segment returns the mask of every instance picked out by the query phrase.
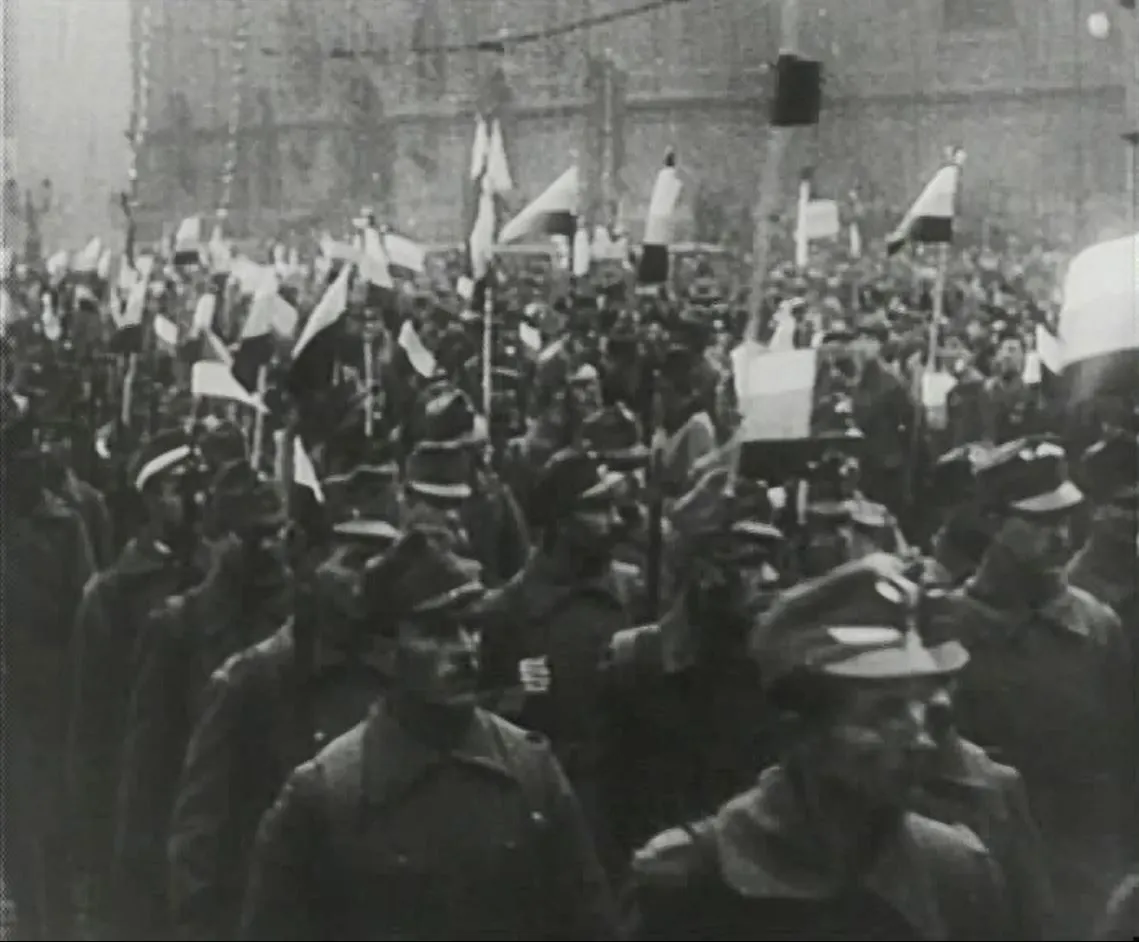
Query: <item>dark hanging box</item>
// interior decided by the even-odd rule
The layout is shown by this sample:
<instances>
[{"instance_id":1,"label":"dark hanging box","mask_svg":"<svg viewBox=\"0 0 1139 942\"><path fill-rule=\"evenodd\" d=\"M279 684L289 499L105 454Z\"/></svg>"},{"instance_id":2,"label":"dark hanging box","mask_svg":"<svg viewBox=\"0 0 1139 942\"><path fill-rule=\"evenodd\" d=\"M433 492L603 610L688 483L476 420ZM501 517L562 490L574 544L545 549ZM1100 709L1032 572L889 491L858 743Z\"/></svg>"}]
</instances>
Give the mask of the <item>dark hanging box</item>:
<instances>
[{"instance_id":1,"label":"dark hanging box","mask_svg":"<svg viewBox=\"0 0 1139 942\"><path fill-rule=\"evenodd\" d=\"M775 75L774 92L771 111L771 124L775 127L799 127L818 125L820 116L822 81L822 66L819 61L807 59L788 53L781 53L775 64Z\"/></svg>"}]
</instances>

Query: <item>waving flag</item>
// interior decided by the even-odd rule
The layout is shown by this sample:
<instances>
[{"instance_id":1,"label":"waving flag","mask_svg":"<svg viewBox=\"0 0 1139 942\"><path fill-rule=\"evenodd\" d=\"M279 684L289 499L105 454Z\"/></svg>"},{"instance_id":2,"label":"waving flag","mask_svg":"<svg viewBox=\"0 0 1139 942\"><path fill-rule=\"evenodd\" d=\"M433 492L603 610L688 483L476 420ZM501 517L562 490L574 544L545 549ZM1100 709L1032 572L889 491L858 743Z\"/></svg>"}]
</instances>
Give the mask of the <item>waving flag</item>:
<instances>
[{"instance_id":1,"label":"waving flag","mask_svg":"<svg viewBox=\"0 0 1139 942\"><path fill-rule=\"evenodd\" d=\"M567 170L516 216L504 225L499 235L499 242L504 244L515 243L531 235L542 234L548 235L557 234L572 238L575 233L579 202L579 168L575 165Z\"/></svg>"},{"instance_id":2,"label":"waving flag","mask_svg":"<svg viewBox=\"0 0 1139 942\"><path fill-rule=\"evenodd\" d=\"M670 148L664 157L664 165L658 174L651 194L643 241L643 246L638 268L638 282L643 285L660 285L668 282L669 268L669 251L673 236L675 211L682 185L676 169L676 153Z\"/></svg>"},{"instance_id":3,"label":"waving flag","mask_svg":"<svg viewBox=\"0 0 1139 942\"><path fill-rule=\"evenodd\" d=\"M1138 234L1094 245L1077 255L1070 263L1065 280L1057 337L1058 353L1049 353L1058 362L1070 401L1081 402L1103 394L1132 395L1139 386L1139 238Z\"/></svg>"},{"instance_id":4,"label":"waving flag","mask_svg":"<svg viewBox=\"0 0 1139 942\"><path fill-rule=\"evenodd\" d=\"M887 238L887 253L892 255L899 251L908 243L942 244L951 243L953 238L953 229L960 178L965 157L964 151L957 149L949 163L941 168L928 183L895 229Z\"/></svg>"}]
</instances>

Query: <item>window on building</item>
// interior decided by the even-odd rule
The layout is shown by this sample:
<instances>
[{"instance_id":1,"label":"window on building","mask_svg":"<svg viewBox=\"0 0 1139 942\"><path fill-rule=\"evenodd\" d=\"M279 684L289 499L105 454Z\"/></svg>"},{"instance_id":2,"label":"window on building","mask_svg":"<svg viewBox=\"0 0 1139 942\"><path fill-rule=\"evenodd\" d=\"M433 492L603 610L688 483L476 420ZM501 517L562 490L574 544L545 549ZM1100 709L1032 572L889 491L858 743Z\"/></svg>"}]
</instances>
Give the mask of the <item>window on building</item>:
<instances>
[{"instance_id":1,"label":"window on building","mask_svg":"<svg viewBox=\"0 0 1139 942\"><path fill-rule=\"evenodd\" d=\"M943 29L949 32L970 32L1013 29L1018 25L1014 0L943 0Z\"/></svg>"}]
</instances>

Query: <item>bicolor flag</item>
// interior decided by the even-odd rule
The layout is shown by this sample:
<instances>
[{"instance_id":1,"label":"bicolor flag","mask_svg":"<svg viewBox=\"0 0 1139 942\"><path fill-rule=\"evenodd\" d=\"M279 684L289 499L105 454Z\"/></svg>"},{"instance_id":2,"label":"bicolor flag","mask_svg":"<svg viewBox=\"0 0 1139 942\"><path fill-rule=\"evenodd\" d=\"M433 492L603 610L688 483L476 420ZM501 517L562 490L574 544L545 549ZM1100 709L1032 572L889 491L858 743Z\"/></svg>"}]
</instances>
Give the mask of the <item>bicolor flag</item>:
<instances>
[{"instance_id":1,"label":"bicolor flag","mask_svg":"<svg viewBox=\"0 0 1139 942\"><path fill-rule=\"evenodd\" d=\"M887 250L890 255L897 253L908 243L939 244L951 244L961 175L966 153L958 148L949 163L942 167L927 184L898 225L887 238Z\"/></svg>"},{"instance_id":2,"label":"bicolor flag","mask_svg":"<svg viewBox=\"0 0 1139 942\"><path fill-rule=\"evenodd\" d=\"M761 344L745 342L733 350L731 356L738 406L741 417L741 440L745 442L801 440L811 438L818 363L820 350L810 348L769 352Z\"/></svg>"},{"instance_id":3,"label":"bicolor flag","mask_svg":"<svg viewBox=\"0 0 1139 942\"><path fill-rule=\"evenodd\" d=\"M426 250L422 245L406 236L390 230L384 230L381 234L381 239L391 274L413 280L426 272Z\"/></svg>"},{"instance_id":4,"label":"bicolor flag","mask_svg":"<svg viewBox=\"0 0 1139 942\"><path fill-rule=\"evenodd\" d=\"M196 398L215 398L234 402L251 407L260 412L268 412L267 408L260 398L246 389L236 380L228 364L219 361L202 359L194 363L191 370L191 394Z\"/></svg>"},{"instance_id":5,"label":"bicolor flag","mask_svg":"<svg viewBox=\"0 0 1139 942\"><path fill-rule=\"evenodd\" d=\"M1078 254L1070 263L1065 278L1057 335L1058 352L1046 351L1048 356L1059 363L1064 390L1071 403L1082 403L1099 396L1133 396L1139 374L1139 238L1137 234L1096 244Z\"/></svg>"},{"instance_id":6,"label":"bicolor flag","mask_svg":"<svg viewBox=\"0 0 1139 942\"><path fill-rule=\"evenodd\" d=\"M801 269L807 268L809 263L810 243L817 240L836 238L841 232L838 203L831 199L813 199L812 194L812 182L810 174L805 174L800 182L798 207L795 230L796 266Z\"/></svg>"},{"instance_id":7,"label":"bicolor flag","mask_svg":"<svg viewBox=\"0 0 1139 942\"><path fill-rule=\"evenodd\" d=\"M202 241L202 222L200 216L192 216L182 220L175 233L172 256L173 263L177 266L197 264L201 261Z\"/></svg>"},{"instance_id":8,"label":"bicolor flag","mask_svg":"<svg viewBox=\"0 0 1139 942\"><path fill-rule=\"evenodd\" d=\"M397 340L397 344L406 354L409 362L415 371L421 376L428 379L433 378L437 371L437 363L434 356L424 345L413 324L409 321L404 321Z\"/></svg>"},{"instance_id":9,"label":"bicolor flag","mask_svg":"<svg viewBox=\"0 0 1139 942\"><path fill-rule=\"evenodd\" d=\"M338 327L347 308L349 285L352 266L345 264L333 284L328 287L309 317L292 351L292 359L287 378L287 386L294 396L300 396L327 388L331 383L337 359Z\"/></svg>"},{"instance_id":10,"label":"bicolor flag","mask_svg":"<svg viewBox=\"0 0 1139 942\"><path fill-rule=\"evenodd\" d=\"M258 379L261 369L268 366L273 357L275 342L274 324L280 317L276 310L281 307L292 307L275 291L263 290L254 296L234 354L232 369L235 378L246 390L253 391L258 388Z\"/></svg>"},{"instance_id":11,"label":"bicolor flag","mask_svg":"<svg viewBox=\"0 0 1139 942\"><path fill-rule=\"evenodd\" d=\"M115 330L110 346L113 352L128 354L141 351L142 326L148 291L148 277L140 272L133 271L124 258L122 264L118 288L111 300L110 311ZM125 290L126 299L120 302L118 295Z\"/></svg>"},{"instance_id":12,"label":"bicolor flag","mask_svg":"<svg viewBox=\"0 0 1139 942\"><path fill-rule=\"evenodd\" d=\"M567 170L534 200L503 226L499 234L498 241L504 244L516 243L529 236L560 234L570 238L575 234L579 203L579 168L575 165Z\"/></svg>"},{"instance_id":13,"label":"bicolor flag","mask_svg":"<svg viewBox=\"0 0 1139 942\"><path fill-rule=\"evenodd\" d=\"M642 285L659 285L667 283L669 275L669 251L673 238L675 210L681 189L681 182L677 172L675 152L670 148L664 159L664 165L657 176L650 200L638 270L638 283Z\"/></svg>"}]
</instances>

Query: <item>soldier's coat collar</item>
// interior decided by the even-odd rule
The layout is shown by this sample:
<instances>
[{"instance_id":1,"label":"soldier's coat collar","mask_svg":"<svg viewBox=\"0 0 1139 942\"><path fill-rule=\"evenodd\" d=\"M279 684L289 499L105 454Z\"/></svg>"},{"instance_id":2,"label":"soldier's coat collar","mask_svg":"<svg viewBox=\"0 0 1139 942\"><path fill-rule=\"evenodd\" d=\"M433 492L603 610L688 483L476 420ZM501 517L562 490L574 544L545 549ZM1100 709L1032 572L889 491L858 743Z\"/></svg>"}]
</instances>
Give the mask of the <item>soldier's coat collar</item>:
<instances>
[{"instance_id":1,"label":"soldier's coat collar","mask_svg":"<svg viewBox=\"0 0 1139 942\"><path fill-rule=\"evenodd\" d=\"M457 746L445 753L409 734L391 715L383 700L373 707L365 721L363 736L362 791L366 802L373 804L386 804L398 801L432 770L445 763L456 762L512 779L517 778L506 760L487 714L476 709L464 736Z\"/></svg>"},{"instance_id":2,"label":"soldier's coat collar","mask_svg":"<svg viewBox=\"0 0 1139 942\"><path fill-rule=\"evenodd\" d=\"M822 900L833 896L842 886L819 866L819 842L812 836L811 823L783 768L777 765L763 773L756 788L725 805L715 817L713 826L723 878L740 895L751 898ZM925 938L945 938L933 871L929 864L930 846L949 840L946 830L961 835L973 850L983 854L983 847L969 832L937 823L911 812L903 813L895 830L886 836L875 860L859 877L858 883L865 891L887 903Z\"/></svg>"}]
</instances>

